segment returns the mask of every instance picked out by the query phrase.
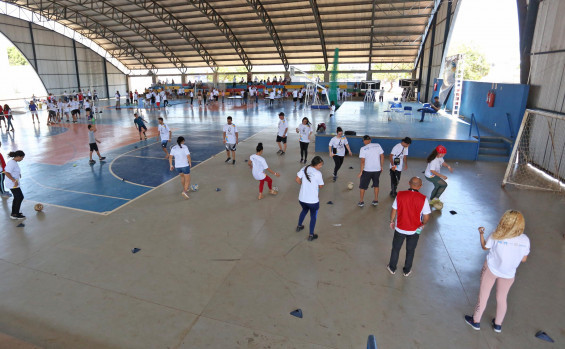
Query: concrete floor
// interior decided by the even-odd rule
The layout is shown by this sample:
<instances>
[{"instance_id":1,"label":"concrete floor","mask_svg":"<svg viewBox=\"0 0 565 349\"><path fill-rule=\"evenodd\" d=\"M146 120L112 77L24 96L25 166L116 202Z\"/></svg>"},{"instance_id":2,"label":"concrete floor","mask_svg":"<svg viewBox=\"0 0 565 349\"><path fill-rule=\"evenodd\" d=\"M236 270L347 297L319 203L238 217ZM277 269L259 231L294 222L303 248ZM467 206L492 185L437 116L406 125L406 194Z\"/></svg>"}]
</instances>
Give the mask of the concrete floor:
<instances>
[{"instance_id":1,"label":"concrete floor","mask_svg":"<svg viewBox=\"0 0 565 349\"><path fill-rule=\"evenodd\" d=\"M458 162L443 198L445 206L442 212L434 211L417 249L412 275L407 278L398 273L392 277L386 270L393 235L388 225L391 204L388 175L381 176L380 206L357 208L358 190L347 191L346 182L357 182L358 158L347 158L337 183L329 181L333 164L326 154L321 154L327 163L322 170L327 181L320 195L321 206L316 229L321 238L309 243L306 232L296 233L299 187L293 179L300 168L298 142L292 141L284 158L275 155L274 126L264 130L239 145L237 166L225 165L223 153L193 168L193 181L201 187L187 202L181 198L179 180L170 181L107 216L48 206L43 213L33 214L32 202L24 202L23 210L28 216L23 229L5 218L0 231L0 332L43 348L365 348L368 335L374 334L380 348L542 348L551 346L533 336L539 330L545 330L556 342L553 347L562 347L565 340L565 308L564 197L547 193L499 188L506 165L496 163ZM509 297L509 307L502 333L497 335L488 327L495 310L492 297L482 321L483 329L477 333L464 323L463 315L472 313L478 292L480 271L486 254L480 247L477 227L481 225L492 231L502 213L509 208L523 211L532 247L528 262L521 266ZM271 168L283 174L274 180L280 195L256 201L257 185L243 159L253 153L258 141L265 143L265 157ZM401 189L407 189L407 179L424 171L424 161L409 160L409 168L403 175ZM298 307L304 311L303 320L288 314ZM8 218L10 200L4 200L1 207ZM427 195L432 189L427 181L422 190ZM142 251L130 253L135 246Z\"/></svg>"}]
</instances>

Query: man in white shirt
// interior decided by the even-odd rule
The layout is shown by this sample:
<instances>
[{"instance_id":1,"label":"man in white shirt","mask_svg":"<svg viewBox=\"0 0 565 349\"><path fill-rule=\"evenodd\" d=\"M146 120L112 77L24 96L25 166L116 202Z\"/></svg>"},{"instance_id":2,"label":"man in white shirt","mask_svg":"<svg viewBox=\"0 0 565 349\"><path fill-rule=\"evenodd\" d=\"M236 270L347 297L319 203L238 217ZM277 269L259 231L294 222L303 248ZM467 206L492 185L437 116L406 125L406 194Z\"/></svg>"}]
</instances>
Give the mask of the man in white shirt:
<instances>
[{"instance_id":1,"label":"man in white shirt","mask_svg":"<svg viewBox=\"0 0 565 349\"><path fill-rule=\"evenodd\" d=\"M165 124L163 118L159 116L158 121L159 122L158 129L161 141L162 150L164 151L166 155L165 158L167 159L169 158L169 154L167 150L167 145L172 136L172 132L169 127Z\"/></svg>"},{"instance_id":2,"label":"man in white shirt","mask_svg":"<svg viewBox=\"0 0 565 349\"><path fill-rule=\"evenodd\" d=\"M364 206L364 196L365 192L368 188L369 184L372 180L375 198L372 202L373 207L378 205L379 180L384 162L384 152L380 145L376 143L371 143L371 138L366 134L363 138L364 145L360 150L359 158L361 159L360 170L358 176L360 179L360 183L359 187L360 191L360 200L358 204L359 208Z\"/></svg>"},{"instance_id":3,"label":"man in white shirt","mask_svg":"<svg viewBox=\"0 0 565 349\"><path fill-rule=\"evenodd\" d=\"M238 131L236 125L232 123L232 117L228 115L227 120L227 124L223 128L223 142L225 146L227 155L226 164L232 159L232 165L235 165L236 159L236 147L238 143ZM229 156L231 151L231 157Z\"/></svg>"},{"instance_id":4,"label":"man in white shirt","mask_svg":"<svg viewBox=\"0 0 565 349\"><path fill-rule=\"evenodd\" d=\"M275 97L275 90L274 88L270 91L269 96L269 106L273 106L274 101Z\"/></svg>"},{"instance_id":5,"label":"man in white shirt","mask_svg":"<svg viewBox=\"0 0 565 349\"><path fill-rule=\"evenodd\" d=\"M287 138L288 126L287 121L286 121L284 112L280 112L279 115L278 131L276 141L280 150L276 154L283 155L284 155L286 151L287 147ZM284 144L284 147L280 144Z\"/></svg>"},{"instance_id":6,"label":"man in white shirt","mask_svg":"<svg viewBox=\"0 0 565 349\"><path fill-rule=\"evenodd\" d=\"M384 88L381 88L379 91L379 102L383 102L384 100Z\"/></svg>"},{"instance_id":7,"label":"man in white shirt","mask_svg":"<svg viewBox=\"0 0 565 349\"><path fill-rule=\"evenodd\" d=\"M395 198L397 194L397 187L403 170L407 169L407 164L408 148L412 142L410 137L405 137L402 141L394 146L389 156L390 164L391 189L390 196Z\"/></svg>"}]
</instances>

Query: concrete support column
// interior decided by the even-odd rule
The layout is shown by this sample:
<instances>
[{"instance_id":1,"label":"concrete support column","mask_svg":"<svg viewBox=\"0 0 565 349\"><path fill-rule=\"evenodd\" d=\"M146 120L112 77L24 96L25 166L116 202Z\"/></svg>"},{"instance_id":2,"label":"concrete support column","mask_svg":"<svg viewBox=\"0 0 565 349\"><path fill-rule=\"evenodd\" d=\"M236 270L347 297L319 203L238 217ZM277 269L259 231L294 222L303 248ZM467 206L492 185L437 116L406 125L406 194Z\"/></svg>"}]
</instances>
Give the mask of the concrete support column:
<instances>
[{"instance_id":1,"label":"concrete support column","mask_svg":"<svg viewBox=\"0 0 565 349\"><path fill-rule=\"evenodd\" d=\"M324 82L329 83L330 81L330 73L329 71L325 71L324 74Z\"/></svg>"},{"instance_id":2,"label":"concrete support column","mask_svg":"<svg viewBox=\"0 0 565 349\"><path fill-rule=\"evenodd\" d=\"M368 81L372 81L372 72L370 71L368 71L366 75L366 80Z\"/></svg>"},{"instance_id":3,"label":"concrete support column","mask_svg":"<svg viewBox=\"0 0 565 349\"><path fill-rule=\"evenodd\" d=\"M213 82L214 86L217 86L219 80L219 76L218 71L214 71L213 74Z\"/></svg>"},{"instance_id":4,"label":"concrete support column","mask_svg":"<svg viewBox=\"0 0 565 349\"><path fill-rule=\"evenodd\" d=\"M185 74L181 74L181 82L182 84L186 84L187 82L187 75Z\"/></svg>"},{"instance_id":5,"label":"concrete support column","mask_svg":"<svg viewBox=\"0 0 565 349\"><path fill-rule=\"evenodd\" d=\"M157 78L156 74L153 73L152 76L152 84L156 84L157 82Z\"/></svg>"}]
</instances>

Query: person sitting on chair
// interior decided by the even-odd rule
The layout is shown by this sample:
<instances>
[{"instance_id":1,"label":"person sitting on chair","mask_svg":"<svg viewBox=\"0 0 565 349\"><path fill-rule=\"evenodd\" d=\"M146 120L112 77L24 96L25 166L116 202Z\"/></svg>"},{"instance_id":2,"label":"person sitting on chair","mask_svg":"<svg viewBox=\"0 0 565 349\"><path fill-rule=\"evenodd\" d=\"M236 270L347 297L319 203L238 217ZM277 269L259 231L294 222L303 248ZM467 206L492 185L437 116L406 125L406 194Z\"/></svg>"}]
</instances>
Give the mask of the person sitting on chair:
<instances>
[{"instance_id":1,"label":"person sitting on chair","mask_svg":"<svg viewBox=\"0 0 565 349\"><path fill-rule=\"evenodd\" d=\"M422 112L422 114L420 122L424 122L425 113L437 113L441 107L438 96L435 96L432 103L431 103L428 108L425 104L423 108L417 110Z\"/></svg>"}]
</instances>

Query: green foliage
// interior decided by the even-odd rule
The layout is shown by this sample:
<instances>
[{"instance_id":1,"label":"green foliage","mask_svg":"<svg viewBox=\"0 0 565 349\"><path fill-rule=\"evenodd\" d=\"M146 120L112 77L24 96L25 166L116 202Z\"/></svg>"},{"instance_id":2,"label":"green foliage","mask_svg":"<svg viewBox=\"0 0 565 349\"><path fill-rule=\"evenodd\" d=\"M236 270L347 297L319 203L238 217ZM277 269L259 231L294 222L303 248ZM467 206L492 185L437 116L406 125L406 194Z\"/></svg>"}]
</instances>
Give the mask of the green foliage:
<instances>
[{"instance_id":1,"label":"green foliage","mask_svg":"<svg viewBox=\"0 0 565 349\"><path fill-rule=\"evenodd\" d=\"M464 75L464 80L473 80L477 81L488 75L490 71L490 64L488 63L484 53L474 44L470 43L471 44L462 44L454 48L449 50L449 56L457 54L462 54L464 61L463 69Z\"/></svg>"},{"instance_id":2,"label":"green foliage","mask_svg":"<svg viewBox=\"0 0 565 349\"><path fill-rule=\"evenodd\" d=\"M245 82L247 79L247 69L243 66L238 66L236 67L219 67L218 70L219 75L218 76L218 82L223 83L221 82L231 83L235 75L238 83L243 76Z\"/></svg>"},{"instance_id":3,"label":"green foliage","mask_svg":"<svg viewBox=\"0 0 565 349\"><path fill-rule=\"evenodd\" d=\"M7 48L8 59L10 67L11 66L24 66L29 64L27 60L15 46L12 46Z\"/></svg>"},{"instance_id":4,"label":"green foliage","mask_svg":"<svg viewBox=\"0 0 565 349\"><path fill-rule=\"evenodd\" d=\"M381 80L381 82L395 82L401 79L407 79L412 77L411 73L399 72L390 72L388 73L373 73L373 80ZM413 70L413 64L402 63L392 64L394 63L377 63L372 65L372 70Z\"/></svg>"}]
</instances>

